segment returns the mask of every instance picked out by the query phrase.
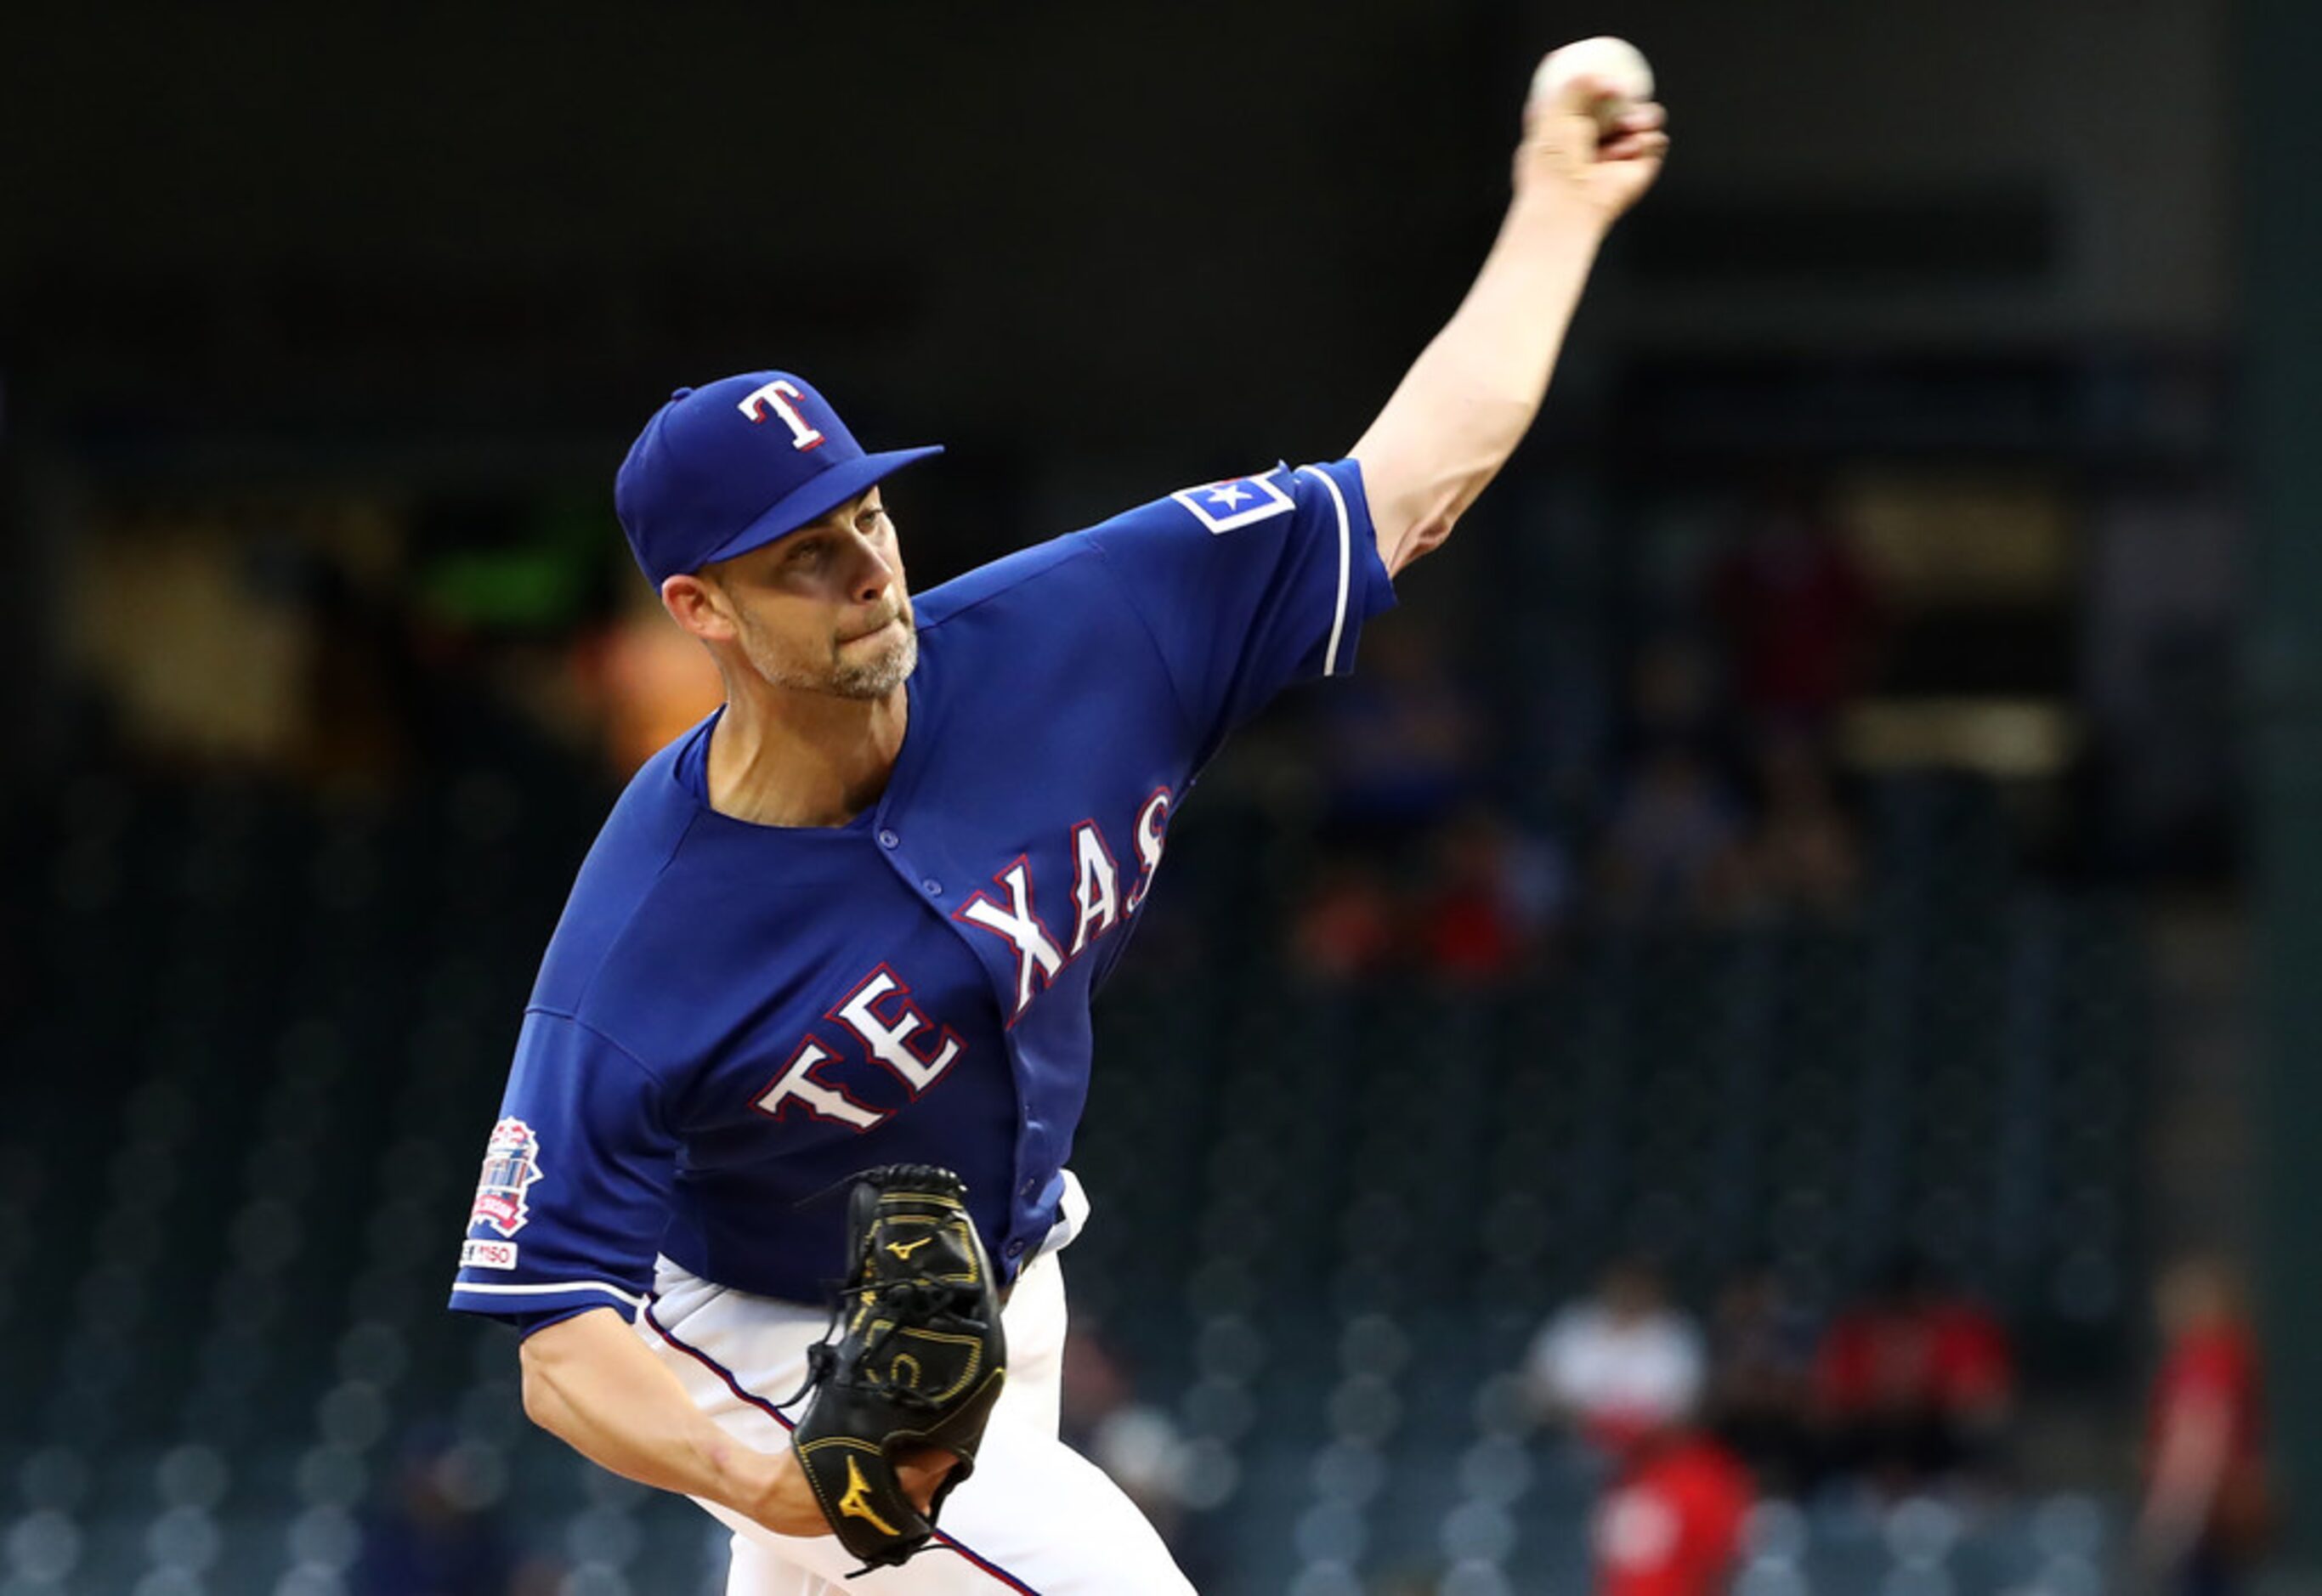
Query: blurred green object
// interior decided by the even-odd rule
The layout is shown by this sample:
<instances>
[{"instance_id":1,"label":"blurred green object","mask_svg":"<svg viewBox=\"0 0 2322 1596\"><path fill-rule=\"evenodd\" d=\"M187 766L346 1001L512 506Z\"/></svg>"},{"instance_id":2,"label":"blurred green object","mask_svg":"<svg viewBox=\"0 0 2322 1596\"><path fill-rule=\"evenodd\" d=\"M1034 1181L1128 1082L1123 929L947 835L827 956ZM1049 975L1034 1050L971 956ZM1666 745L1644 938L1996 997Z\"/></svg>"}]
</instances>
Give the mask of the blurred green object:
<instances>
[{"instance_id":1,"label":"blurred green object","mask_svg":"<svg viewBox=\"0 0 2322 1596\"><path fill-rule=\"evenodd\" d=\"M620 532L599 506L575 494L546 499L520 512L517 531L503 543L454 546L424 559L416 576L419 606L430 619L463 629L504 633L553 634L568 631L590 618L600 594L609 550L620 548Z\"/></svg>"}]
</instances>

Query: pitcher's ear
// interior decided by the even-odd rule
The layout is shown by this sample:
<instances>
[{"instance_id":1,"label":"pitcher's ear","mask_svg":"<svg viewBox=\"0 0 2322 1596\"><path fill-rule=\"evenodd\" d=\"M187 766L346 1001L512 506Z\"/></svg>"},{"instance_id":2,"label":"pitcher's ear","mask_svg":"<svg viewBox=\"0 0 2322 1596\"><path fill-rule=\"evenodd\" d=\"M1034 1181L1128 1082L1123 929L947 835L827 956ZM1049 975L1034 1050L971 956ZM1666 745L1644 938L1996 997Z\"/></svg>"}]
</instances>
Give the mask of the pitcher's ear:
<instances>
[{"instance_id":1,"label":"pitcher's ear","mask_svg":"<svg viewBox=\"0 0 2322 1596\"><path fill-rule=\"evenodd\" d=\"M664 579L659 591L663 607L682 629L707 641L731 641L737 634L727 599L713 581L693 573L679 573Z\"/></svg>"}]
</instances>

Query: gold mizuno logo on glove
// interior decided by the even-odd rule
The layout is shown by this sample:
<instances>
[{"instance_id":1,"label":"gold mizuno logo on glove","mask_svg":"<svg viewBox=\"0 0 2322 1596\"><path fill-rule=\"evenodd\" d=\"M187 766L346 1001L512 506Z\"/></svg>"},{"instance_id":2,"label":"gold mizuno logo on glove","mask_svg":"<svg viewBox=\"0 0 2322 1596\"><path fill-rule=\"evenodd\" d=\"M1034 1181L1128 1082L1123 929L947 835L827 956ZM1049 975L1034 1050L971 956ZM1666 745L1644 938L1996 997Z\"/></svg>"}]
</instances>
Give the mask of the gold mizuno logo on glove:
<instances>
[{"instance_id":1,"label":"gold mizuno logo on glove","mask_svg":"<svg viewBox=\"0 0 2322 1596\"><path fill-rule=\"evenodd\" d=\"M849 1480L848 1489L838 1500L837 1509L841 1515L864 1519L881 1533L892 1537L900 1533L881 1518L868 1504L869 1487L856 1459L851 1455L846 1459Z\"/></svg>"},{"instance_id":2,"label":"gold mizuno logo on glove","mask_svg":"<svg viewBox=\"0 0 2322 1596\"><path fill-rule=\"evenodd\" d=\"M887 1251L902 1260L907 1261L911 1254L935 1239L935 1235L931 1234L910 1244L895 1243L885 1244Z\"/></svg>"}]
</instances>

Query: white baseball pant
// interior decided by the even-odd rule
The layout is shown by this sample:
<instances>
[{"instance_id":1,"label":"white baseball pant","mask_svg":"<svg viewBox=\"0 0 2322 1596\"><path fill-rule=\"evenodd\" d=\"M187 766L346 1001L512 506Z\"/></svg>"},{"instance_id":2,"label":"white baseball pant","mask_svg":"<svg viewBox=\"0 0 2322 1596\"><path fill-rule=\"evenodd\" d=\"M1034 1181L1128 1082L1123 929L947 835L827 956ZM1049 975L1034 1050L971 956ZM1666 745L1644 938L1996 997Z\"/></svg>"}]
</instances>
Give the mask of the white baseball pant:
<instances>
[{"instance_id":1,"label":"white baseball pant","mask_svg":"<svg viewBox=\"0 0 2322 1596\"><path fill-rule=\"evenodd\" d=\"M715 1503L699 1504L734 1530L729 1596L1194 1596L1152 1525L1104 1473L1059 1439L1062 1361L1067 1316L1060 1262L1051 1251L1025 1266L1002 1312L1009 1353L1008 1376L979 1450L974 1473L946 1498L935 1542L904 1564L847 1579L858 1564L835 1537L795 1537L778 1535ZM653 1300L637 1318L637 1331L708 1415L746 1444L769 1452L788 1447L787 1427L772 1408L795 1391L804 1376L806 1348L825 1336L827 1313L711 1284L663 1260Z\"/></svg>"}]
</instances>

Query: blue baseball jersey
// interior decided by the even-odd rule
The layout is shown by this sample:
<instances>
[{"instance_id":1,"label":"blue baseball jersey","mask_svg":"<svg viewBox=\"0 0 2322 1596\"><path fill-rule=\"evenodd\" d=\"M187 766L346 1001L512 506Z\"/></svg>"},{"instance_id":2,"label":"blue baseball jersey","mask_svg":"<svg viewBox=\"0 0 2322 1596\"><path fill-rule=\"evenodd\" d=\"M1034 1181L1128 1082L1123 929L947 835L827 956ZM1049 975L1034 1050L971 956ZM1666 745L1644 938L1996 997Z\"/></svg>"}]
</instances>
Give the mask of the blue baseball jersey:
<instances>
[{"instance_id":1,"label":"blue baseball jersey","mask_svg":"<svg viewBox=\"0 0 2322 1596\"><path fill-rule=\"evenodd\" d=\"M1120 955L1153 883L1175 807L1224 735L1293 679L1348 671L1363 620L1393 603L1355 462L1341 461L1191 488L973 571L916 599L920 646L903 742L882 798L839 828L766 827L718 814L707 801L705 761L715 715L644 764L620 798L579 874L526 1008L450 1302L456 1309L521 1318L644 1299L658 1253L702 1278L768 1297L818 1303L843 1272L845 1202L830 1190L874 1164L928 1162L957 1171L992 1256L1010 1278L1057 1226L1092 1060L1091 995Z\"/></svg>"}]
</instances>

